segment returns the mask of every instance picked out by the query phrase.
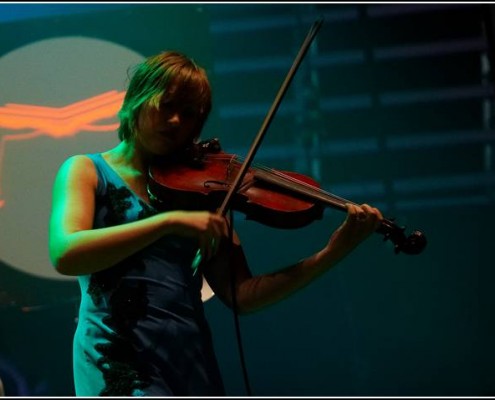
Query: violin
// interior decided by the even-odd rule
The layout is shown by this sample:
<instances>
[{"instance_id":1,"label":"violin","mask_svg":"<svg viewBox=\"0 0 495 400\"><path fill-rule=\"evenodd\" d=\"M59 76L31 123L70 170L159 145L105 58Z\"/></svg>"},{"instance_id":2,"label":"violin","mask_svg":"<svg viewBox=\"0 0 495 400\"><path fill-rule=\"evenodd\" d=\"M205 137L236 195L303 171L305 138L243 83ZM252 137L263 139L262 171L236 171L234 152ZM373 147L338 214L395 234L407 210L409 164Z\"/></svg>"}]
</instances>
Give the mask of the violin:
<instances>
[{"instance_id":1,"label":"violin","mask_svg":"<svg viewBox=\"0 0 495 400\"><path fill-rule=\"evenodd\" d=\"M296 229L306 226L316 220L322 219L325 207L330 207L342 211L347 211L346 204L352 202L321 189L319 183L307 176L294 172L280 171L262 166L252 166L248 168L231 202L231 207L245 215L247 220L253 220L271 227L285 229ZM218 139L211 139L193 145L172 162L155 164L149 168L149 178L148 191L155 206L163 210L181 209L190 210L208 210L212 212L218 209L238 174L243 163L238 156L223 152ZM422 232L416 230L406 237L404 227L398 227L391 219L383 219L376 232L383 235L385 240L391 240L394 244L395 253L418 254L422 252L428 242Z\"/></svg>"}]
</instances>

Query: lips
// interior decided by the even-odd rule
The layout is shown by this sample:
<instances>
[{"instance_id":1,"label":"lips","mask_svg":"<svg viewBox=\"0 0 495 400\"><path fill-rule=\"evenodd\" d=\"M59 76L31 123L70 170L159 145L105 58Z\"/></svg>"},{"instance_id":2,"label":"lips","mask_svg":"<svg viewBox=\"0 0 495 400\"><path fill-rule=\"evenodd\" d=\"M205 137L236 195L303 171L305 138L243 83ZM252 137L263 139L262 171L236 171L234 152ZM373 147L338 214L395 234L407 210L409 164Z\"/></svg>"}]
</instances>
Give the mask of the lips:
<instances>
[{"instance_id":1,"label":"lips","mask_svg":"<svg viewBox=\"0 0 495 400\"><path fill-rule=\"evenodd\" d=\"M157 132L160 141L163 141L169 146L175 142L177 138L176 135L176 133L169 131L162 130Z\"/></svg>"},{"instance_id":2,"label":"lips","mask_svg":"<svg viewBox=\"0 0 495 400\"><path fill-rule=\"evenodd\" d=\"M178 138L180 134L180 131L177 129L162 129L157 131L159 135L165 137L169 138L174 139L174 140Z\"/></svg>"}]
</instances>

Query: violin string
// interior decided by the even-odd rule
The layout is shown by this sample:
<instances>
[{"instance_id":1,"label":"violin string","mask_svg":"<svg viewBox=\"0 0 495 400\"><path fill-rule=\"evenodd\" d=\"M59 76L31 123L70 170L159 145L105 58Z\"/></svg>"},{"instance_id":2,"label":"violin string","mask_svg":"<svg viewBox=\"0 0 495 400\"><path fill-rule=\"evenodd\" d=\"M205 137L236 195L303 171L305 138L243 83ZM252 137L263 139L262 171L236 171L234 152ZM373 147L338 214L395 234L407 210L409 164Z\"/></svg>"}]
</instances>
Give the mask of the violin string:
<instances>
[{"instance_id":1,"label":"violin string","mask_svg":"<svg viewBox=\"0 0 495 400\"><path fill-rule=\"evenodd\" d=\"M283 180L292 184L297 185L300 192L309 196L317 196L321 199L330 201L335 200L340 202L337 206L345 207L345 203L350 203L356 205L353 202L336 195L328 192L317 187L315 187L306 182L300 180L286 174L282 172L274 170L271 168L258 164L254 164L253 167L265 172L265 173L273 175ZM222 155L224 154L212 155L211 154L207 156L213 156L218 159L227 159L239 162L241 162L237 160L242 160L242 157L238 156L232 157L232 155ZM295 189L292 187L287 187L290 189Z\"/></svg>"},{"instance_id":2,"label":"violin string","mask_svg":"<svg viewBox=\"0 0 495 400\"><path fill-rule=\"evenodd\" d=\"M325 191L317 187L315 187L306 182L300 180L296 178L279 171L277 171L267 167L260 166L259 169L276 176L284 180L299 186L309 194L312 192L322 195L327 196L332 199L341 201L343 204L349 201L338 196Z\"/></svg>"},{"instance_id":3,"label":"violin string","mask_svg":"<svg viewBox=\"0 0 495 400\"><path fill-rule=\"evenodd\" d=\"M299 186L299 191L309 196L317 197L324 201L328 201L333 205L345 209L345 203L349 203L357 206L357 203L351 201L313 186L303 181L297 179L279 171L274 170L271 168L258 164L253 164L256 168L269 174L274 175L283 180ZM241 156L222 154L209 154L205 156L219 159L223 159L240 163ZM382 225L387 227L389 229L393 229L397 228L393 221L385 218L382 221ZM332 200L336 200L340 202L339 204L332 203ZM295 189L292 187L285 187L289 189Z\"/></svg>"},{"instance_id":4,"label":"violin string","mask_svg":"<svg viewBox=\"0 0 495 400\"><path fill-rule=\"evenodd\" d=\"M309 196L311 198L320 200L323 202L338 208L345 209L345 203L336 197L338 196L333 196L306 183L285 174L267 170L260 169L256 170L255 176L262 180L272 183L303 195Z\"/></svg>"},{"instance_id":5,"label":"violin string","mask_svg":"<svg viewBox=\"0 0 495 400\"><path fill-rule=\"evenodd\" d=\"M309 192L315 192L318 194L322 194L328 197L333 200L338 200L342 203L337 205L345 208L345 203L349 203L354 205L358 205L356 203L320 189L281 172L272 169L267 167L258 165L258 169L263 170L267 172L278 176L284 180L286 180L296 184L308 190L307 195L313 195ZM394 222L385 218L382 221L382 225L383 225L390 229L396 227Z\"/></svg>"}]
</instances>

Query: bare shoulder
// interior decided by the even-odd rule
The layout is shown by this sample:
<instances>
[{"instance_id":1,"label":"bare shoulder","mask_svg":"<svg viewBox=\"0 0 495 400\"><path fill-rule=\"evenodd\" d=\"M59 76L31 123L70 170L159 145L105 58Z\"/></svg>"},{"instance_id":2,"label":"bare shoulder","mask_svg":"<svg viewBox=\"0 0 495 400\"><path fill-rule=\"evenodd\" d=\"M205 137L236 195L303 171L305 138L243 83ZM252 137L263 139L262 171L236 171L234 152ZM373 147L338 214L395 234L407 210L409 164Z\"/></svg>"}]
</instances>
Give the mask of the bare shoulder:
<instances>
[{"instance_id":1,"label":"bare shoulder","mask_svg":"<svg viewBox=\"0 0 495 400\"><path fill-rule=\"evenodd\" d=\"M80 154L76 154L78 155L73 155L65 159L62 163L60 167L60 169L83 169L94 168L94 165L92 160L86 155Z\"/></svg>"},{"instance_id":2,"label":"bare shoulder","mask_svg":"<svg viewBox=\"0 0 495 400\"><path fill-rule=\"evenodd\" d=\"M57 178L62 180L73 179L77 178L92 181L96 180L96 172L95 167L91 159L87 155L77 154L69 157L63 161L58 171Z\"/></svg>"}]
</instances>

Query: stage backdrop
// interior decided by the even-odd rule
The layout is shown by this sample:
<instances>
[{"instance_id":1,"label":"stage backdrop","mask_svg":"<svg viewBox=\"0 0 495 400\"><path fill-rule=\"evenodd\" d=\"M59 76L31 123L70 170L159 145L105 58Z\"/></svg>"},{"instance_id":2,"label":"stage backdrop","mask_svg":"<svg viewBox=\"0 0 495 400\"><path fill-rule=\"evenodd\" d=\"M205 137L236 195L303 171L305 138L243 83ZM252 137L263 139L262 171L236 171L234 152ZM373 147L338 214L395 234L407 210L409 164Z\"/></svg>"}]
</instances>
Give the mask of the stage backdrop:
<instances>
[{"instance_id":1,"label":"stage backdrop","mask_svg":"<svg viewBox=\"0 0 495 400\"><path fill-rule=\"evenodd\" d=\"M116 116L126 85L127 69L156 51L175 48L189 54L208 69L213 83L214 109L202 138L218 137L226 152L245 155L293 61L311 24L321 16L325 22L286 94L255 159L257 163L310 175L327 191L355 202L375 204L408 235L416 228L424 233L429 243L420 255L395 254L392 244L377 233L335 269L284 302L241 319L242 344L253 396L494 396L494 317L492 232L495 221L493 150L493 25L489 8L478 4L265 4L0 4L0 327L0 374L9 395L72 396L71 346L80 295L76 280L55 274L47 255L47 231L53 179L61 162L71 154L102 151L117 144ZM346 215L328 207L322 219L297 230L272 229L235 214L235 223L254 273L270 272L319 250ZM228 395L246 396L232 314L215 296L205 303Z\"/></svg>"}]
</instances>

